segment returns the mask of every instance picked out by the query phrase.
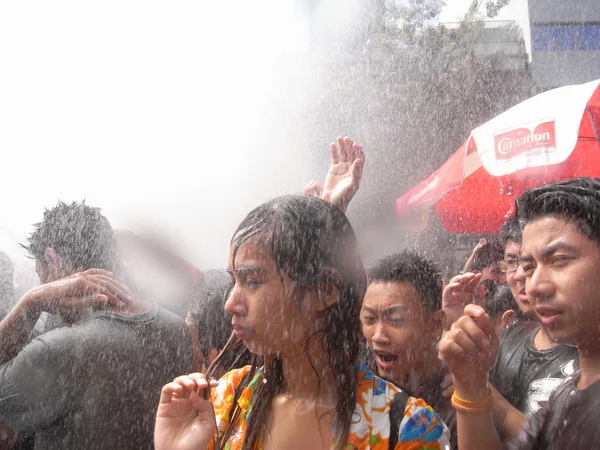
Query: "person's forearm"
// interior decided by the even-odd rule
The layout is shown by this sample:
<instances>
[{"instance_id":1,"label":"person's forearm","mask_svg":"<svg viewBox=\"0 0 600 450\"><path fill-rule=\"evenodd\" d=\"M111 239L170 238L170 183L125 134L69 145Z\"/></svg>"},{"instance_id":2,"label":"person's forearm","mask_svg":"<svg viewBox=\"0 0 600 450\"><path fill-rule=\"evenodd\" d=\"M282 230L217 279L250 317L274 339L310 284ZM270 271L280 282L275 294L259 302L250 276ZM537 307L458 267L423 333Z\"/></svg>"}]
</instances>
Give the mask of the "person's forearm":
<instances>
[{"instance_id":1,"label":"person's forearm","mask_svg":"<svg viewBox=\"0 0 600 450\"><path fill-rule=\"evenodd\" d=\"M457 422L457 429L458 445L461 450L480 450L484 448L487 450L502 450L503 446L494 421L493 410L477 412L462 412L458 409L456 414ZM473 401L482 401L486 399L489 394L487 383L471 383L462 385L455 382L455 394L462 399Z\"/></svg>"},{"instance_id":2,"label":"person's forearm","mask_svg":"<svg viewBox=\"0 0 600 450\"><path fill-rule=\"evenodd\" d=\"M31 290L23 296L15 306L0 323L0 365L14 358L29 341L36 323L40 316L41 312L34 308L32 300L35 295Z\"/></svg>"},{"instance_id":3,"label":"person's forearm","mask_svg":"<svg viewBox=\"0 0 600 450\"><path fill-rule=\"evenodd\" d=\"M512 438L516 436L521 428L527 424L529 419L508 402L493 386L490 386L494 399L494 407L493 412L494 420L498 433L503 439L508 438Z\"/></svg>"}]
</instances>

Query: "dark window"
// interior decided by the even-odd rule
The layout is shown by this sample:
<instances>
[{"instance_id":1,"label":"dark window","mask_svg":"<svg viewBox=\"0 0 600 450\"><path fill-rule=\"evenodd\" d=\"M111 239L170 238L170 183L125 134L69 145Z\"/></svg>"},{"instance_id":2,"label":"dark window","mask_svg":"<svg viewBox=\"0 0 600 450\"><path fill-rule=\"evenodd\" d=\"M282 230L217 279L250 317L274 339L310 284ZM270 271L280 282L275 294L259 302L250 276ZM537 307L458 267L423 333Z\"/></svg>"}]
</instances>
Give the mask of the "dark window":
<instances>
[{"instance_id":1,"label":"dark window","mask_svg":"<svg viewBox=\"0 0 600 450\"><path fill-rule=\"evenodd\" d=\"M558 24L554 25L533 25L531 31L533 51L557 51L600 50L600 24L584 24L580 25L566 24Z\"/></svg>"}]
</instances>

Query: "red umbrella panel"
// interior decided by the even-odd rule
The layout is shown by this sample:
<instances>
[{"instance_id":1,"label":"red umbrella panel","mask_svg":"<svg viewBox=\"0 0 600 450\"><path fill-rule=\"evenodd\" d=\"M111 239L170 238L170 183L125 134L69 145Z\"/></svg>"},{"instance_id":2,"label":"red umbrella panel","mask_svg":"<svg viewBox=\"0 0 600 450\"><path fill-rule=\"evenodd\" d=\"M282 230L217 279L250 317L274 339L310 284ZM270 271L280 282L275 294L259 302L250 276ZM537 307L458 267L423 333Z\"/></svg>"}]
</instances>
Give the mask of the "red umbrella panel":
<instances>
[{"instance_id":1,"label":"red umbrella panel","mask_svg":"<svg viewBox=\"0 0 600 450\"><path fill-rule=\"evenodd\" d=\"M512 108L473 131L469 139L432 175L397 200L397 211L405 230L419 231L426 228L432 209L444 228L451 233L471 233L494 234L513 209L515 199L528 189L552 182L565 180L581 176L600 177L600 79L591 83L555 89L534 97Z\"/></svg>"}]
</instances>

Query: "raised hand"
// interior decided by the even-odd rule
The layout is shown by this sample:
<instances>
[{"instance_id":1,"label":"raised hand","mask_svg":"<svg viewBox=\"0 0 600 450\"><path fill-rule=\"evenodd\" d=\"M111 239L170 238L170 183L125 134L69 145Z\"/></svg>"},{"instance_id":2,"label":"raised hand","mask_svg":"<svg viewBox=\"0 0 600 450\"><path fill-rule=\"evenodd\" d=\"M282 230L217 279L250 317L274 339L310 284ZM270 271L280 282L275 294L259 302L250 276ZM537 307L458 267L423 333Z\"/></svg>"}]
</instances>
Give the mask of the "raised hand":
<instances>
[{"instance_id":1,"label":"raised hand","mask_svg":"<svg viewBox=\"0 0 600 450\"><path fill-rule=\"evenodd\" d=\"M29 291L24 297L28 305L39 312L43 311L55 314L62 314L80 310L91 307L98 308L109 306L120 308L128 306L134 301L126 287L114 279L111 272L99 269L92 269L44 284Z\"/></svg>"},{"instance_id":2,"label":"raised hand","mask_svg":"<svg viewBox=\"0 0 600 450\"><path fill-rule=\"evenodd\" d=\"M158 408L154 434L155 450L189 450L206 449L216 433L216 421L211 402L203 398L204 390L209 388L209 383L203 374L195 373L187 376L181 376L163 387ZM210 387L215 387L218 383L213 379L210 383Z\"/></svg>"},{"instance_id":3,"label":"raised hand","mask_svg":"<svg viewBox=\"0 0 600 450\"><path fill-rule=\"evenodd\" d=\"M457 275L453 277L444 289L442 297L442 308L446 316L446 329L448 329L457 319L463 315L464 308L471 302L483 307L485 302L485 288L479 284L483 274L466 273Z\"/></svg>"},{"instance_id":4,"label":"raised hand","mask_svg":"<svg viewBox=\"0 0 600 450\"><path fill-rule=\"evenodd\" d=\"M494 364L496 359L498 348L498 339L490 320L481 306L471 304L465 307L463 316L453 323L452 327L444 333L439 345L439 358L446 363L453 375L454 384L463 386L486 386L489 372Z\"/></svg>"},{"instance_id":5,"label":"raised hand","mask_svg":"<svg viewBox=\"0 0 600 450\"><path fill-rule=\"evenodd\" d=\"M313 180L304 189L305 194L310 195L316 195L322 199L336 206L340 209L345 212L350 202L358 190L361 180L365 159L365 155L360 145L356 144L348 137L343 138L341 136L337 138L337 143L331 143L331 165L325 180L324 186Z\"/></svg>"}]
</instances>

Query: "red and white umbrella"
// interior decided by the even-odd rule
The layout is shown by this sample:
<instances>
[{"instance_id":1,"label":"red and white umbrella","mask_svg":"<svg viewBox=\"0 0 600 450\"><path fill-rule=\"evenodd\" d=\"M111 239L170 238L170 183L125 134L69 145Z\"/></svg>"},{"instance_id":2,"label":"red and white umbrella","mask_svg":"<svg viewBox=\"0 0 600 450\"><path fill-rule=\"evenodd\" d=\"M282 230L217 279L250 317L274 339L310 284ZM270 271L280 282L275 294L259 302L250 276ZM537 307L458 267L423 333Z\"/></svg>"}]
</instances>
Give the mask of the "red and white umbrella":
<instances>
[{"instance_id":1,"label":"red and white umbrella","mask_svg":"<svg viewBox=\"0 0 600 450\"><path fill-rule=\"evenodd\" d=\"M447 232L494 234L514 207L514 200L531 187L582 176L600 177L600 79L585 84L561 87L535 96L513 107L472 131L466 142L434 173L396 201L397 213L406 229L416 231L424 229L433 210Z\"/></svg>"}]
</instances>

